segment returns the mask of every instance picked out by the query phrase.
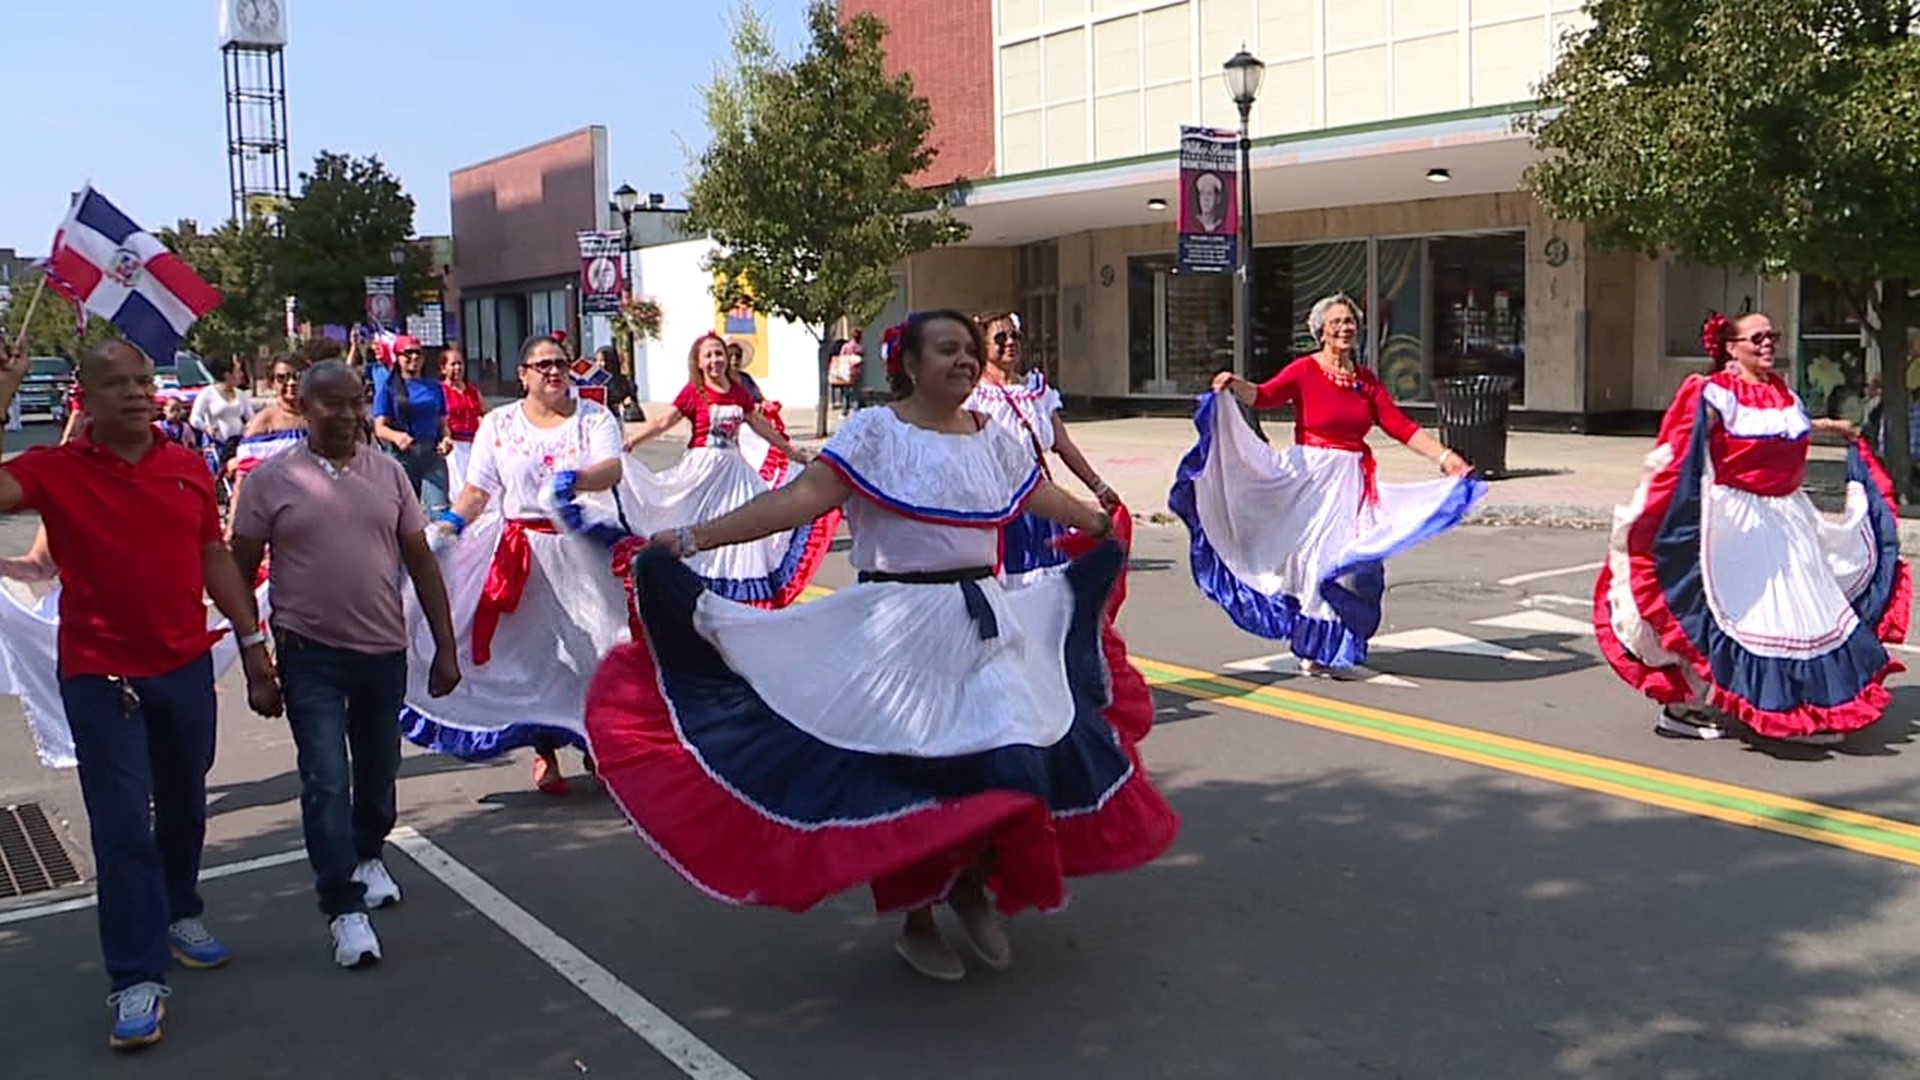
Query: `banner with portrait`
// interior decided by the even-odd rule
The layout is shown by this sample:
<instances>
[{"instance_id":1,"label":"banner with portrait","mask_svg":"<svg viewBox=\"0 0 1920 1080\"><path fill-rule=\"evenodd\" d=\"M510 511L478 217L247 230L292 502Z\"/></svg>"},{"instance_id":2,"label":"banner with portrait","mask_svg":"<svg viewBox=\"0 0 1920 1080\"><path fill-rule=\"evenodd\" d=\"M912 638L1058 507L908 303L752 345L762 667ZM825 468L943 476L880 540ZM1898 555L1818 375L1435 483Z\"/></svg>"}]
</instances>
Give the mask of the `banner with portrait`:
<instances>
[{"instance_id":1,"label":"banner with portrait","mask_svg":"<svg viewBox=\"0 0 1920 1080\"><path fill-rule=\"evenodd\" d=\"M397 278L393 276L365 277L366 298L365 303L367 319L374 327L384 329L394 327L398 316L397 299Z\"/></svg>"},{"instance_id":2,"label":"banner with portrait","mask_svg":"<svg viewBox=\"0 0 1920 1080\"><path fill-rule=\"evenodd\" d=\"M619 314L626 287L623 259L623 233L619 231L582 231L577 234L581 261L581 314L588 316L611 316Z\"/></svg>"},{"instance_id":3,"label":"banner with portrait","mask_svg":"<svg viewBox=\"0 0 1920 1080\"><path fill-rule=\"evenodd\" d=\"M1183 273L1232 273L1238 261L1239 201L1237 163L1238 133L1201 127L1182 126L1179 161L1180 191L1177 256L1178 268Z\"/></svg>"}]
</instances>

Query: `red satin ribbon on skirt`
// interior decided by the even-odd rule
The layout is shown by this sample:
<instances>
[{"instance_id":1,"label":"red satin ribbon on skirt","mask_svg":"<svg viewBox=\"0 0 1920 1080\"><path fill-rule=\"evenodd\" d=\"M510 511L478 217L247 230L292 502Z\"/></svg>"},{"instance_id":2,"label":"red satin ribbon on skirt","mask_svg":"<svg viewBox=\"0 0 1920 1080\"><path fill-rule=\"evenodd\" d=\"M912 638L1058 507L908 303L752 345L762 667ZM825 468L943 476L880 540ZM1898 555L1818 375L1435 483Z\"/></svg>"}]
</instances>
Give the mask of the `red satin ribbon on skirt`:
<instances>
[{"instance_id":1,"label":"red satin ribbon on skirt","mask_svg":"<svg viewBox=\"0 0 1920 1080\"><path fill-rule=\"evenodd\" d=\"M1360 454L1363 485L1363 501L1368 504L1376 504L1380 501L1377 480L1377 463L1370 446L1363 441L1358 443L1327 438L1302 429L1298 434L1296 440L1299 445L1355 452Z\"/></svg>"},{"instance_id":2,"label":"red satin ribbon on skirt","mask_svg":"<svg viewBox=\"0 0 1920 1080\"><path fill-rule=\"evenodd\" d=\"M557 534L558 528L548 520L508 520L505 524L490 566L488 576L476 609L472 633L471 653L475 665L484 665L491 660L491 644L501 617L518 609L531 571L531 546L526 534L530 532Z\"/></svg>"}]
</instances>

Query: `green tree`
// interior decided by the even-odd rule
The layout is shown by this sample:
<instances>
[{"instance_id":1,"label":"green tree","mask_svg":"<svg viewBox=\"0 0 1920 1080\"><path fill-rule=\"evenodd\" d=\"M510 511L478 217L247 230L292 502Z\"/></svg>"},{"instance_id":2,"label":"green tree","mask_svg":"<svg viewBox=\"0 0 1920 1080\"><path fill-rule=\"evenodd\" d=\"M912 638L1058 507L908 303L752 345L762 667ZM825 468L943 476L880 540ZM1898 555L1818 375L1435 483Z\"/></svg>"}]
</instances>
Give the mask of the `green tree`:
<instances>
[{"instance_id":1,"label":"green tree","mask_svg":"<svg viewBox=\"0 0 1920 1080\"><path fill-rule=\"evenodd\" d=\"M950 216L946 191L911 183L936 157L927 140L932 128L932 111L906 74L890 75L884 67L885 24L869 13L841 22L835 3L813 0L808 9L810 44L797 60L782 59L750 6L742 6L733 33L733 70L718 74L704 94L712 143L692 162L688 228L713 238L720 246L709 267L718 274L717 298L724 307L742 305L804 325L823 341L831 324L843 316L860 325L878 315L895 293L890 271L902 258L964 239L968 230ZM827 371L821 357L816 434L826 434Z\"/></svg>"},{"instance_id":2,"label":"green tree","mask_svg":"<svg viewBox=\"0 0 1920 1080\"><path fill-rule=\"evenodd\" d=\"M315 323L347 325L364 319L365 277L398 275L403 308L432 285L431 253L408 240L413 236L415 203L376 155L362 158L322 151L310 171L300 174L301 190L281 211L275 280L278 294L295 296L305 317ZM396 269L393 253L402 251L405 261Z\"/></svg>"},{"instance_id":3,"label":"green tree","mask_svg":"<svg viewBox=\"0 0 1920 1080\"><path fill-rule=\"evenodd\" d=\"M274 279L280 241L269 223L252 215L244 222L229 221L211 233L202 232L195 221L183 218L174 228L160 230L157 237L225 295L221 306L198 321L186 340L189 347L206 356L222 356L253 360L264 350L285 345L284 299Z\"/></svg>"},{"instance_id":4,"label":"green tree","mask_svg":"<svg viewBox=\"0 0 1920 1080\"><path fill-rule=\"evenodd\" d=\"M9 308L0 317L0 331L10 343L18 338L31 307L30 348L32 354L41 356L62 355L77 360L86 349L116 337L118 333L109 321L97 316L88 316L85 331L80 330L76 309L57 293L49 289L35 301L35 295L42 290L43 272L34 269L14 281Z\"/></svg>"},{"instance_id":5,"label":"green tree","mask_svg":"<svg viewBox=\"0 0 1920 1080\"><path fill-rule=\"evenodd\" d=\"M1920 41L1911 36L1915 12L1903 0L1591 0L1592 28L1575 37L1539 92L1543 106L1530 125L1545 158L1529 171L1526 183L1555 215L1585 222L1595 243L1772 273L1794 270L1841 283L1876 340L1882 360L1888 466L1903 493L1912 488L1908 435L1907 335L1920 306Z\"/></svg>"}]
</instances>

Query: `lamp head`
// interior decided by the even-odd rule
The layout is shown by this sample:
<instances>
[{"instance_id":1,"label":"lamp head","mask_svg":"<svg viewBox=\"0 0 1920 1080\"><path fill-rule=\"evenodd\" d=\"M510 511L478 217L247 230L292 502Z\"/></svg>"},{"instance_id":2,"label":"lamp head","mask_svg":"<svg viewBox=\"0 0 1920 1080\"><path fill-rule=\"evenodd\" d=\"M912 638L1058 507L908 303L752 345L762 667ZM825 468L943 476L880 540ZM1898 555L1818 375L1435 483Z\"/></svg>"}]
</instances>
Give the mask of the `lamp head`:
<instances>
[{"instance_id":1,"label":"lamp head","mask_svg":"<svg viewBox=\"0 0 1920 1080\"><path fill-rule=\"evenodd\" d=\"M1243 108L1250 107L1257 98L1264 78L1265 64L1243 48L1223 64L1223 73L1228 91L1235 104Z\"/></svg>"},{"instance_id":2,"label":"lamp head","mask_svg":"<svg viewBox=\"0 0 1920 1080\"><path fill-rule=\"evenodd\" d=\"M639 192L630 185L623 183L614 193L615 205L622 214L631 214L637 205L639 200Z\"/></svg>"}]
</instances>

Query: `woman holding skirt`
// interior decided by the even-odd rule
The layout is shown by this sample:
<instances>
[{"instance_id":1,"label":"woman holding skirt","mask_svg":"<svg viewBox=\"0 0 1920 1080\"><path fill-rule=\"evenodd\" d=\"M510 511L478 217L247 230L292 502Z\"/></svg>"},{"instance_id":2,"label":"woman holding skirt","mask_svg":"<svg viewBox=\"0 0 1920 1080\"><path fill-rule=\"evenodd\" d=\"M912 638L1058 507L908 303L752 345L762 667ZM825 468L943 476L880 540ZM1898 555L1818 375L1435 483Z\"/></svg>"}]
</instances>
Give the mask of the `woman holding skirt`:
<instances>
[{"instance_id":1,"label":"woman holding skirt","mask_svg":"<svg viewBox=\"0 0 1920 1080\"><path fill-rule=\"evenodd\" d=\"M1195 415L1200 441L1181 463L1168 503L1190 530L1192 571L1197 585L1244 631L1289 643L1305 674L1362 666L1380 622L1386 559L1459 524L1486 490L1465 459L1427 434L1395 405L1377 376L1354 361L1362 312L1352 300L1338 294L1315 303L1307 326L1323 346L1258 386L1229 373L1220 373ZM1367 436L1375 426L1439 466L1445 479L1409 484L1379 484ZM1294 405L1294 445L1278 449L1265 444L1223 397L1229 393L1256 410Z\"/></svg>"},{"instance_id":2,"label":"woman holding skirt","mask_svg":"<svg viewBox=\"0 0 1920 1080\"><path fill-rule=\"evenodd\" d=\"M441 381L452 448L446 459L450 492L458 494L465 486L465 476L480 422L486 411L486 404L478 386L467 380L467 366L463 351L458 345L449 345L440 357Z\"/></svg>"},{"instance_id":3,"label":"woman holding skirt","mask_svg":"<svg viewBox=\"0 0 1920 1080\"><path fill-rule=\"evenodd\" d=\"M932 312L908 320L898 375L910 389L891 406L855 413L800 478L717 520L660 535L635 561L633 585L643 639L610 654L588 695L588 730L604 783L651 845L690 882L720 900L803 911L843 890L871 883L880 909L908 912L896 950L921 973L950 981L966 971L934 924L933 904L951 903L976 951L992 967L1012 959L995 914L1061 907L1066 876L1126 870L1156 858L1172 841L1178 820L1107 722L1108 682L1098 637L1105 602L1125 555L1107 536L1111 520L1043 480L1026 445L964 406L981 373L979 328L958 312ZM794 527L844 503L861 584L811 603L768 612L730 603L704 589L679 558ZM999 527L1026 510L1083 530L1097 543L1064 572L1020 590L1006 590L994 573Z\"/></svg>"},{"instance_id":4,"label":"woman holding skirt","mask_svg":"<svg viewBox=\"0 0 1920 1080\"><path fill-rule=\"evenodd\" d=\"M686 452L677 465L657 474L637 460L629 460L619 492L627 530L641 537L722 516L800 475L788 462L805 462L809 456L770 423L744 382L734 375L725 340L711 334L696 340L689 353L689 380L670 410L650 420L625 441L629 451L686 420L693 427ZM830 549L841 516L831 507L818 518L748 543L699 552L688 564L708 589L732 601L766 607L784 607L804 592ZM742 452L743 437L751 432L780 455L781 467L770 482ZM561 493L563 509L568 503L566 492ZM562 517L573 527L571 512Z\"/></svg>"},{"instance_id":5,"label":"woman holding skirt","mask_svg":"<svg viewBox=\"0 0 1920 1080\"><path fill-rule=\"evenodd\" d=\"M1905 640L1911 595L1909 569L1899 556L1895 501L1890 481L1863 441L1856 439L1848 455L1846 513L1836 521L1821 515L1803 491L1811 431L1856 434L1847 420L1812 419L1773 368L1779 334L1764 314L1751 313L1730 321L1715 314L1703 329L1705 345L1722 370L1687 378L1667 412L1633 503L1616 509L1607 565L1596 583L1594 622L1602 652L1623 680L1663 707L1654 728L1663 737L1718 739L1736 722L1762 737L1831 744L1879 719L1890 701L1885 678L1903 669L1882 644Z\"/></svg>"},{"instance_id":6,"label":"woman holding skirt","mask_svg":"<svg viewBox=\"0 0 1920 1080\"><path fill-rule=\"evenodd\" d=\"M438 549L451 604L464 678L453 694L433 699L426 688L427 663L412 664L403 729L417 745L467 760L486 760L525 746L536 750L532 782L543 793L558 795L569 791L556 754L561 746L586 746L581 717L587 684L599 660L626 635L625 591L608 566L604 550L588 540L562 532L555 523L552 491L556 475L569 472L598 514L615 516L610 490L621 480L620 424L603 405L574 396L568 358L561 344L545 335L531 338L521 347L518 367L525 397L487 413L477 431L463 490L428 534ZM432 656L431 631L416 604L409 604L416 654Z\"/></svg>"}]
</instances>

